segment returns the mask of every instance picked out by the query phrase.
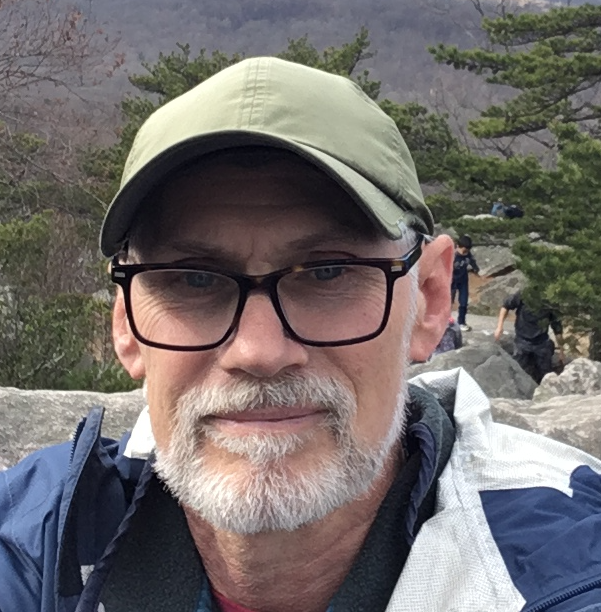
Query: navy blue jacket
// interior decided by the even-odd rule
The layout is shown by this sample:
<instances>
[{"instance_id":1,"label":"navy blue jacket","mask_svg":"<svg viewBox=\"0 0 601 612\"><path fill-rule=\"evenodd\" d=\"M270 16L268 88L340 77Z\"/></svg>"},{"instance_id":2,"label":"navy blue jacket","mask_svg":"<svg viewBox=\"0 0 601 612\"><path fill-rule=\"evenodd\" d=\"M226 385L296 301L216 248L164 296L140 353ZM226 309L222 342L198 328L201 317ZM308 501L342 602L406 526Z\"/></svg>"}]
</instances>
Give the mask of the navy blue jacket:
<instances>
[{"instance_id":1,"label":"navy blue jacket","mask_svg":"<svg viewBox=\"0 0 601 612\"><path fill-rule=\"evenodd\" d=\"M479 268L471 252L469 252L463 255L456 251L455 252L453 267L453 284L458 285L468 282L468 272L471 270L477 273L479 272Z\"/></svg>"}]
</instances>

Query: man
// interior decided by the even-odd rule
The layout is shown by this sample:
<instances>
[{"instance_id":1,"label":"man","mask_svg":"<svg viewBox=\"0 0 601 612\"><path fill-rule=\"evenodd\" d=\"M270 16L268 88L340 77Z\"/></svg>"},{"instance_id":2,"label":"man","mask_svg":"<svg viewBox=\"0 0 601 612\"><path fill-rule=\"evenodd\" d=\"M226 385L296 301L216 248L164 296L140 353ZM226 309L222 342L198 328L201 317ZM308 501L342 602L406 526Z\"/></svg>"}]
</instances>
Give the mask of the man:
<instances>
[{"instance_id":1,"label":"man","mask_svg":"<svg viewBox=\"0 0 601 612\"><path fill-rule=\"evenodd\" d=\"M467 324L466 320L469 298L469 271L479 274L479 268L471 251L472 247L472 241L470 236L463 235L458 239L456 247L453 264L453 273L451 287L451 301L453 304L458 293L458 321L461 331L466 332L471 331L471 327Z\"/></svg>"},{"instance_id":2,"label":"man","mask_svg":"<svg viewBox=\"0 0 601 612\"><path fill-rule=\"evenodd\" d=\"M425 361L437 344L449 319L453 244L447 236L431 240L433 221L424 203L410 155L394 123L349 80L275 59L255 58L230 67L156 112L139 131L125 168L122 186L107 214L100 239L104 254L113 257L112 278L119 286L114 311L114 341L118 357L134 379L144 379L148 404L131 435L116 443L100 437L102 410L92 411L69 444L40 451L1 475L0 489L0 610L56 612L255 611L259 612L442 611L594 610L599 600L599 460L527 432L493 426L484 394L462 370L426 376L408 386L405 367L409 359Z\"/></svg>"},{"instance_id":3,"label":"man","mask_svg":"<svg viewBox=\"0 0 601 612\"><path fill-rule=\"evenodd\" d=\"M522 293L519 291L506 298L499 312L497 327L494 334L496 340L499 340L503 332L504 322L510 310L516 312L515 325L515 343L514 358L525 371L539 384L545 375L553 371L553 358L555 346L548 334L549 325L553 330L557 343L560 362L564 364L565 358L563 349L562 324L556 311L548 307L544 307L538 310L533 310L527 307L522 298Z\"/></svg>"}]
</instances>

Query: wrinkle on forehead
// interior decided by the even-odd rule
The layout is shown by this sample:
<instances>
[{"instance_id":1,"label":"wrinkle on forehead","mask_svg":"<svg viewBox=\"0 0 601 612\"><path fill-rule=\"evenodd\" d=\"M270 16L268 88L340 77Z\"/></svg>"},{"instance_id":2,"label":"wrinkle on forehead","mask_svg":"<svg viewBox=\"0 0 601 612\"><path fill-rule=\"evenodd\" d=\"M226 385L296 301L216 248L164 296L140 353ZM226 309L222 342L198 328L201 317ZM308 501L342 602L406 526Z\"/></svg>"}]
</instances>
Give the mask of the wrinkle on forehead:
<instances>
[{"instance_id":1,"label":"wrinkle on forehead","mask_svg":"<svg viewBox=\"0 0 601 612\"><path fill-rule=\"evenodd\" d=\"M320 220L321 230L344 233L346 238L367 241L380 241L382 237L367 216L343 189L327 176L300 159L293 158L274 161L258 168L242 167L216 160L205 165L190 168L164 185L157 197L137 220L135 235L136 249L143 252L168 238L172 239L189 230L191 220L199 221L204 217L227 216L234 225L243 224L249 216L260 217L265 227L275 227L286 222L288 216L294 218L297 211L302 210Z\"/></svg>"}]
</instances>

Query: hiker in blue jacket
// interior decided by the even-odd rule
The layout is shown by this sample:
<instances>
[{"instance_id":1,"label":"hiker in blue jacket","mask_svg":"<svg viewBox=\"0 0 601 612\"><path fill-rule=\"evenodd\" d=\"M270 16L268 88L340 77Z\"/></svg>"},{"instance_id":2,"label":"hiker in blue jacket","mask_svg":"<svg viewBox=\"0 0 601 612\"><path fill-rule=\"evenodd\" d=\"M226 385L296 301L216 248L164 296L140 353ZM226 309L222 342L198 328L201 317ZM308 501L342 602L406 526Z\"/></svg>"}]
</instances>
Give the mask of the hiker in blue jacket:
<instances>
[{"instance_id":1,"label":"hiker in blue jacket","mask_svg":"<svg viewBox=\"0 0 601 612\"><path fill-rule=\"evenodd\" d=\"M455 251L453 266L453 272L451 290L451 300L454 304L456 295L458 294L458 317L457 321L460 327L461 331L471 331L471 327L467 324L466 320L469 298L469 271L479 274L479 268L471 252L472 244L471 236L463 235L458 239Z\"/></svg>"},{"instance_id":2,"label":"hiker in blue jacket","mask_svg":"<svg viewBox=\"0 0 601 612\"><path fill-rule=\"evenodd\" d=\"M77 427L71 442L38 451L0 475L0 612L386 612L594 612L601 607L601 462L585 453L526 431L494 424L486 396L462 368L407 380L408 361L426 361L441 338L449 320L453 243L447 235L432 239L433 219L423 199L413 162L395 123L351 80L274 58L250 58L228 68L156 111L140 128L125 166L121 188L106 213L100 243L116 287L112 335L118 358L133 379L144 379L147 405L131 431L118 441L102 436L103 409L95 407Z\"/></svg>"}]
</instances>

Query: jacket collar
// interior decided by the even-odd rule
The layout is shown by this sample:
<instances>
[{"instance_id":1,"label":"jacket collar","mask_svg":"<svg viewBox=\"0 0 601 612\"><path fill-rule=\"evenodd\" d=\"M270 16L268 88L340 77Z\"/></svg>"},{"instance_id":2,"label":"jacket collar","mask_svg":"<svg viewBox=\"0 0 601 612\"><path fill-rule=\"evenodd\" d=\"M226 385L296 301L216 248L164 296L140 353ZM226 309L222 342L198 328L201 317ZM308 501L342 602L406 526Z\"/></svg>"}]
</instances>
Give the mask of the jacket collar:
<instances>
[{"instance_id":1,"label":"jacket collar","mask_svg":"<svg viewBox=\"0 0 601 612\"><path fill-rule=\"evenodd\" d=\"M76 598L81 594L84 586L81 574L82 566L98 565L90 580L98 585L89 584L84 591L93 599L100 594L104 575L108 575L131 526L138 523L135 517L153 481L150 461L154 445L147 408L142 412L130 437L119 443L100 438L103 410L95 409L85 419L74 441L73 459L61 510L60 548L57 563L57 597ZM413 475L401 472L396 487L387 498L380 511L352 574L353 580L347 580L339 593L342 602L356 597L356 590L347 585L367 584L362 580L358 582L355 578L365 575L365 569L372 566L373 556L381 560L381 534L386 532L386 526L393 524L395 529L399 529L408 551L421 526L433 513L437 480L448 459L454 439L451 403L443 402L447 409L429 392L410 384L409 420L404 443L406 454L419 458ZM386 581L392 589L402 567L396 564ZM398 491L407 487L407 499ZM145 477L139 478L144 466ZM382 568L381 562L374 567Z\"/></svg>"}]
</instances>

